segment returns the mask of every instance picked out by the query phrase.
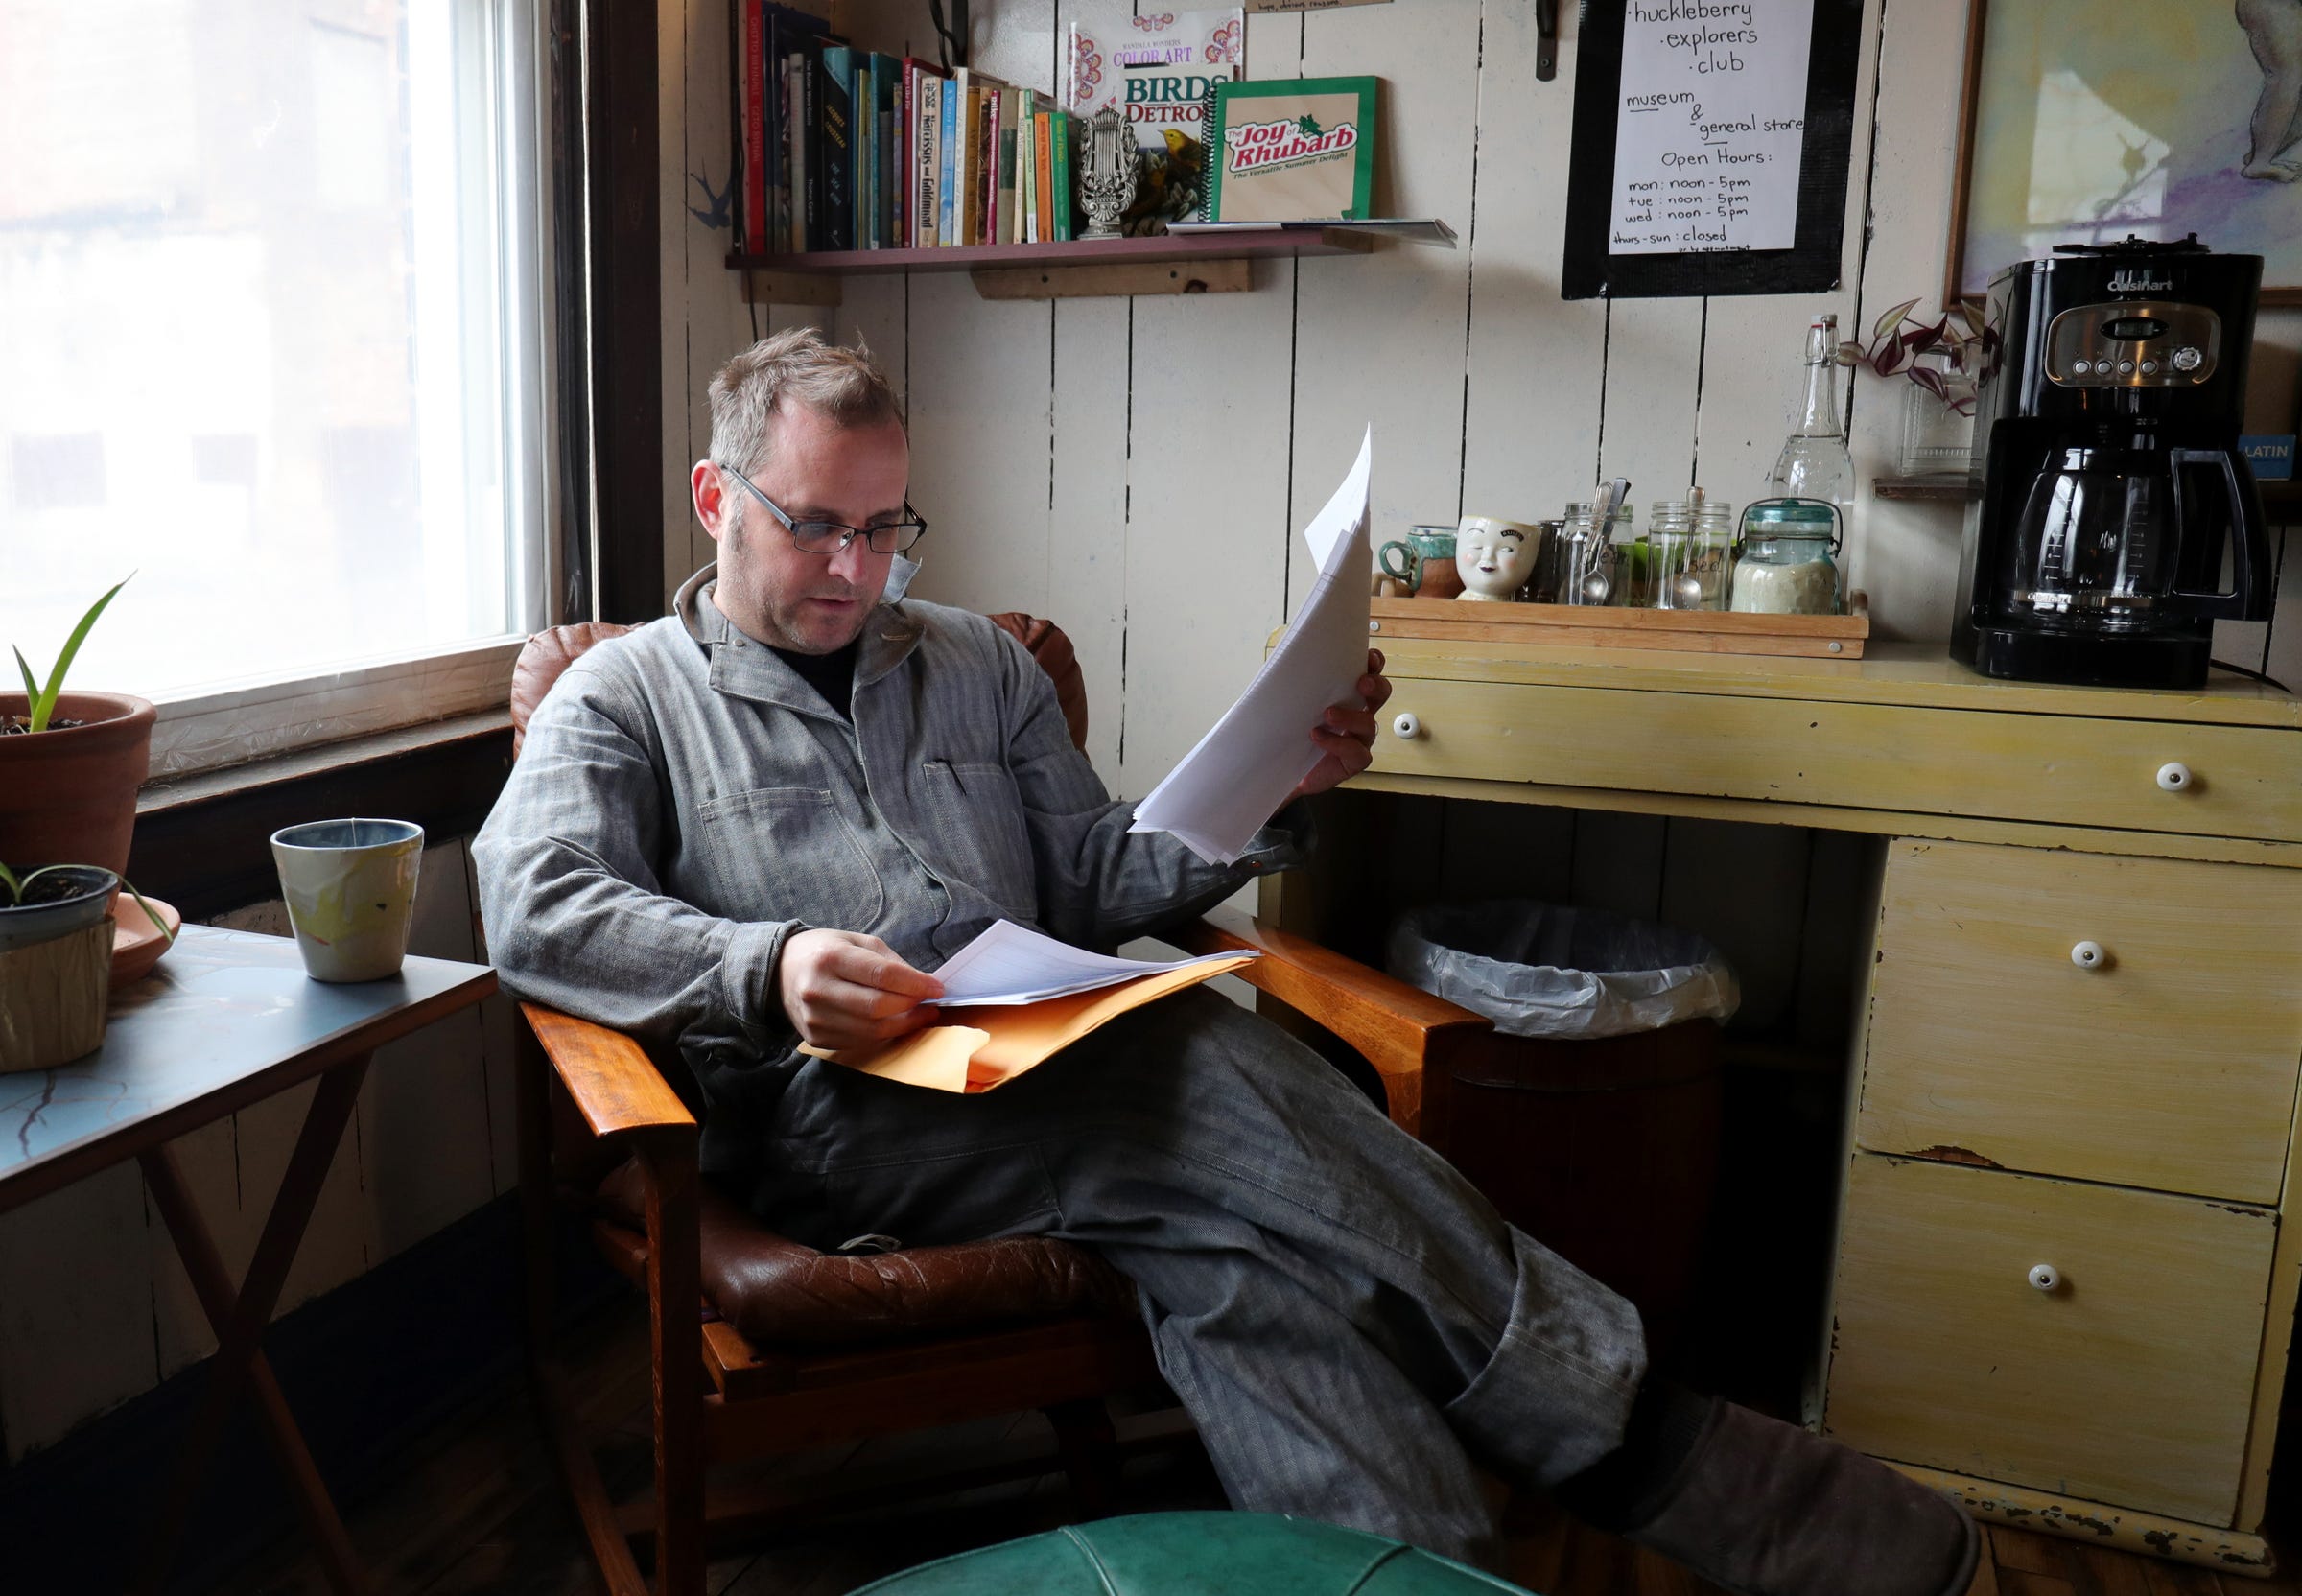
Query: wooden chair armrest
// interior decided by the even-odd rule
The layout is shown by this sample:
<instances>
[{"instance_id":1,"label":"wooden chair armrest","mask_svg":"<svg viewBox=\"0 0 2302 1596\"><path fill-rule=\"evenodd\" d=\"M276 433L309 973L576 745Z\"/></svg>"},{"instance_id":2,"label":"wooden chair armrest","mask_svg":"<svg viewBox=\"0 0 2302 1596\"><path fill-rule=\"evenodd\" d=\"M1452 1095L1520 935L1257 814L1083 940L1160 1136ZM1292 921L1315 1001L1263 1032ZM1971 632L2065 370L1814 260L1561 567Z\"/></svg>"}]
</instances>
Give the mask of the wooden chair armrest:
<instances>
[{"instance_id":1,"label":"wooden chair armrest","mask_svg":"<svg viewBox=\"0 0 2302 1596\"><path fill-rule=\"evenodd\" d=\"M640 1132L683 1132L692 1137L697 1127L693 1116L643 1048L626 1035L535 1003L523 1002L520 1009L542 1050L594 1135L602 1138Z\"/></svg>"},{"instance_id":2,"label":"wooden chair armrest","mask_svg":"<svg viewBox=\"0 0 2302 1596\"><path fill-rule=\"evenodd\" d=\"M1228 906L1164 937L1189 952L1202 953L1256 949L1263 954L1237 971L1238 977L1306 1016L1361 1053L1381 1075L1390 1097L1392 1118L1411 1132L1419 1130L1425 1068L1443 1054L1487 1034L1492 1027L1487 1019L1303 937L1274 927Z\"/></svg>"}]
</instances>

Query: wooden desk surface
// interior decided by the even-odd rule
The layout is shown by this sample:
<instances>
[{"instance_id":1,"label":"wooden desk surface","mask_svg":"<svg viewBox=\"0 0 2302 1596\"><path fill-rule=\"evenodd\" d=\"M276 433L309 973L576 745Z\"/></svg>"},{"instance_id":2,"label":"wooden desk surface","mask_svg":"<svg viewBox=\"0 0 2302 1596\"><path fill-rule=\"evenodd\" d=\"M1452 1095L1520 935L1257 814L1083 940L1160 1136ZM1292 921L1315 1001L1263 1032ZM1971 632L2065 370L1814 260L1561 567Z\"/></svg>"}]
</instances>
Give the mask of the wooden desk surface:
<instances>
[{"instance_id":1,"label":"wooden desk surface","mask_svg":"<svg viewBox=\"0 0 2302 1596\"><path fill-rule=\"evenodd\" d=\"M151 976L114 994L104 1045L83 1059L49 1070L0 1075L0 1212L166 1140L416 1029L495 992L496 974L485 966L410 956L398 977L336 986L308 979L293 940L188 925Z\"/></svg>"},{"instance_id":2,"label":"wooden desk surface","mask_svg":"<svg viewBox=\"0 0 2302 1596\"><path fill-rule=\"evenodd\" d=\"M1562 649L1501 648L1493 644L1389 638L1376 634L1370 641L1386 654L1388 675L1811 700L2302 730L2302 697L2219 670L2197 691L2095 688L1991 680L1950 659L1942 643L1874 642L1860 661L1606 648Z\"/></svg>"}]
</instances>

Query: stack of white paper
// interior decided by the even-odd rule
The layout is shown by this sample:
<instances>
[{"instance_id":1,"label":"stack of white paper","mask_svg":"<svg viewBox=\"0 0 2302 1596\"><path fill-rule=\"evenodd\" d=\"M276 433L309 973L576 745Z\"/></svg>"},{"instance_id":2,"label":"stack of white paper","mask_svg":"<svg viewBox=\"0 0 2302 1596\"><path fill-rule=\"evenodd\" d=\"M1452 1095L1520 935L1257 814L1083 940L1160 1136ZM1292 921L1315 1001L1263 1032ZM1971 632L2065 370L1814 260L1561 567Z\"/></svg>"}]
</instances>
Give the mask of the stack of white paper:
<instances>
[{"instance_id":1,"label":"stack of white paper","mask_svg":"<svg viewBox=\"0 0 2302 1596\"><path fill-rule=\"evenodd\" d=\"M1288 631L1237 701L1139 807L1131 831L1170 833L1210 861L1232 862L1322 757L1309 733L1330 706L1365 707L1355 684L1364 673L1369 641L1371 555L1369 492L1373 430L1369 428L1351 472L1304 533L1320 575Z\"/></svg>"},{"instance_id":2,"label":"stack of white paper","mask_svg":"<svg viewBox=\"0 0 2302 1596\"><path fill-rule=\"evenodd\" d=\"M1018 1005L1115 985L1144 975L1183 969L1195 964L1251 956L1243 950L1165 962L1124 959L1085 951L1005 920L995 923L933 973L944 986L943 1006Z\"/></svg>"}]
</instances>

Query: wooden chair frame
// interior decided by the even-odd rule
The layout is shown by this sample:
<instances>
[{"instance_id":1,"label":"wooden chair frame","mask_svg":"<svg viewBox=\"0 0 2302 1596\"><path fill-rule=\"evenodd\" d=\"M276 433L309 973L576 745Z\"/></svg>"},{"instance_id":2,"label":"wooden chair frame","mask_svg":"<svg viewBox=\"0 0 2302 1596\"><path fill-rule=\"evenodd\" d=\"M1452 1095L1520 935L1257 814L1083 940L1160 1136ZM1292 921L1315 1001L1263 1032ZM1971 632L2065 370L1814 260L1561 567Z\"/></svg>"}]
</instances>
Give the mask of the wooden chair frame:
<instances>
[{"instance_id":1,"label":"wooden chair frame","mask_svg":"<svg viewBox=\"0 0 2302 1596\"><path fill-rule=\"evenodd\" d=\"M698 1234L697 1120L632 1039L536 1004L524 1004L517 1093L529 1364L555 1454L611 1596L642 1596L649 1590L634 1544L652 1542L660 1596L701 1596L707 1537L787 1518L796 1503L784 1493L729 1493L707 1502L705 1471L713 1464L1039 1406L1057 1421L1058 1444L1091 1513L1111 1433L1101 1398L1156 1374L1147 1335L1139 1323L1084 1316L982 1333L803 1356L752 1346L727 1323L702 1321ZM652 1365L653 1492L640 1513L620 1511L611 1498L579 1420L571 1376L553 1351L553 1081L565 1091L590 1138L637 1157L645 1190L645 1263ZM1367 1058L1384 1080L1393 1119L1412 1133L1419 1123L1424 1079L1443 1082L1457 1053L1489 1031L1488 1021L1299 937L1221 910L1169 939L1194 952L1260 950L1240 976L1341 1038ZM1045 1467L1044 1460L1005 1469L1009 1476Z\"/></svg>"}]
</instances>

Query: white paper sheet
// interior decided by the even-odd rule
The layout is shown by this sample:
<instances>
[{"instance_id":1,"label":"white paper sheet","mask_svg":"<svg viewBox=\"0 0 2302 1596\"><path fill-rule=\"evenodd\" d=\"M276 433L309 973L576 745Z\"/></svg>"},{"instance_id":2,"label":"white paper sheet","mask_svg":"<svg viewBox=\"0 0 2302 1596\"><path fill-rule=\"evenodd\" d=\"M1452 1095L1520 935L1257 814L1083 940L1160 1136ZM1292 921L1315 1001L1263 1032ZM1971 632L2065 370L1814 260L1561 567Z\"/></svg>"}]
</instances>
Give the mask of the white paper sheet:
<instances>
[{"instance_id":1,"label":"white paper sheet","mask_svg":"<svg viewBox=\"0 0 2302 1596\"><path fill-rule=\"evenodd\" d=\"M1247 956L1238 951L1164 962L1123 959L1083 951L1005 920L996 922L933 973L944 983L943 1007L1014 1005L1112 986L1142 975L1183 969L1192 965Z\"/></svg>"},{"instance_id":2,"label":"white paper sheet","mask_svg":"<svg viewBox=\"0 0 2302 1596\"><path fill-rule=\"evenodd\" d=\"M1623 30L1609 255L1785 249L1795 246L1814 0L1628 0Z\"/></svg>"},{"instance_id":3,"label":"white paper sheet","mask_svg":"<svg viewBox=\"0 0 2302 1596\"><path fill-rule=\"evenodd\" d=\"M1206 860L1229 863L1234 860L1322 756L1308 735L1329 706L1365 707L1354 684L1365 671L1369 640L1371 551L1369 520L1372 428L1345 480L1303 533L1321 574L1285 635L1236 702L1139 806L1131 831L1171 833Z\"/></svg>"}]
</instances>

